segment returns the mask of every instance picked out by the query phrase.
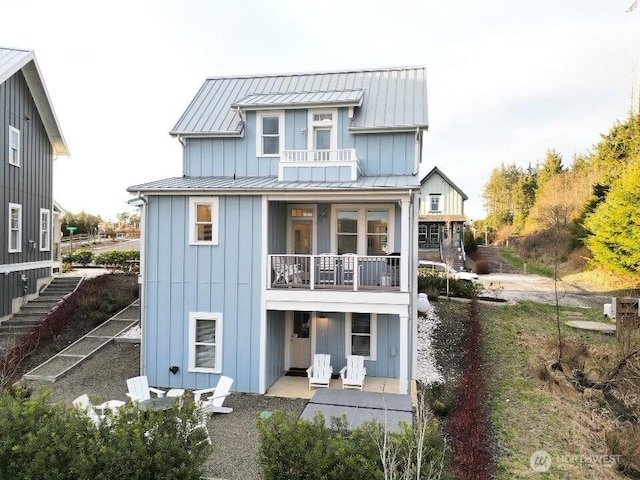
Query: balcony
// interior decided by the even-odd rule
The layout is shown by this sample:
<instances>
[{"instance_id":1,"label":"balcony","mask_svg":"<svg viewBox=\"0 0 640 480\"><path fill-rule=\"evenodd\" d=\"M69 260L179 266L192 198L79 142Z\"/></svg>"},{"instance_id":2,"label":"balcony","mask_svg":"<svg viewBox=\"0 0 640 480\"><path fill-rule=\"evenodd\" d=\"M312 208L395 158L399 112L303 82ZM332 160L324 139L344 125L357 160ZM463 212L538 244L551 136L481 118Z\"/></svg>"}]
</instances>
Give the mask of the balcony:
<instances>
[{"instance_id":1,"label":"balcony","mask_svg":"<svg viewBox=\"0 0 640 480\"><path fill-rule=\"evenodd\" d=\"M401 257L397 255L375 256L361 256L349 254L341 255L268 255L268 264L272 267L268 269L270 277L266 281L270 289L287 288L306 290L321 290L319 289L350 291L384 291L389 292L400 291L400 263Z\"/></svg>"},{"instance_id":2,"label":"balcony","mask_svg":"<svg viewBox=\"0 0 640 480\"><path fill-rule=\"evenodd\" d=\"M284 181L356 181L361 172L356 149L336 149L334 150L287 150L283 151L279 165L279 180Z\"/></svg>"}]
</instances>

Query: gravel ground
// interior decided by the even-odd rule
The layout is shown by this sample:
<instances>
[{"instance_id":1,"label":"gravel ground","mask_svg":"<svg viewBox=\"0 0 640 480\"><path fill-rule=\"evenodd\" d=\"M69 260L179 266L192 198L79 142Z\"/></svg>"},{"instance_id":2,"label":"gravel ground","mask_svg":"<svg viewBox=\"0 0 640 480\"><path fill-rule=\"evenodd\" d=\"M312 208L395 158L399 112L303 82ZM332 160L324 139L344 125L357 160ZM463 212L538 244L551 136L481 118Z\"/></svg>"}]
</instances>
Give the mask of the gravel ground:
<instances>
[{"instance_id":1,"label":"gravel ground","mask_svg":"<svg viewBox=\"0 0 640 480\"><path fill-rule=\"evenodd\" d=\"M233 480L245 480L261 478L257 457L259 442L259 434L257 428L257 417L260 412L282 410L298 415L302 412L307 400L234 393L227 398L224 405L235 408L231 414L215 415L209 420L208 429L213 442L212 452L204 466L204 474L209 477ZM139 375L140 351L139 345L134 343L112 343L81 364L55 383L30 381L26 384L38 391L42 388L49 390L53 401L61 401L70 405L73 399L85 393L89 394L93 399L103 401L115 399L126 401L126 378Z\"/></svg>"}]
</instances>

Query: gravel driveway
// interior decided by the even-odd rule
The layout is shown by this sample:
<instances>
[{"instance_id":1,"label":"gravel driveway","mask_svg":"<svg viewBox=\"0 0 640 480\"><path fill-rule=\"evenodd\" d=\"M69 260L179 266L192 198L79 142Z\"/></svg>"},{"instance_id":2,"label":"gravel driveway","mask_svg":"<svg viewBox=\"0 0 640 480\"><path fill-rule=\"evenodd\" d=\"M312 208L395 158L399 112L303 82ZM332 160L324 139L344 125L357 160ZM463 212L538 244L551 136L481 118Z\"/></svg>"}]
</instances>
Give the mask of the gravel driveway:
<instances>
[{"instance_id":1,"label":"gravel driveway","mask_svg":"<svg viewBox=\"0 0 640 480\"><path fill-rule=\"evenodd\" d=\"M484 296L516 301L525 300L542 303L555 304L556 286L554 281L550 278L534 274L494 273L481 275L479 280L485 291ZM577 285L559 281L557 287L560 306L592 308L602 309L604 303L611 303L611 297L603 293L592 293Z\"/></svg>"}]
</instances>

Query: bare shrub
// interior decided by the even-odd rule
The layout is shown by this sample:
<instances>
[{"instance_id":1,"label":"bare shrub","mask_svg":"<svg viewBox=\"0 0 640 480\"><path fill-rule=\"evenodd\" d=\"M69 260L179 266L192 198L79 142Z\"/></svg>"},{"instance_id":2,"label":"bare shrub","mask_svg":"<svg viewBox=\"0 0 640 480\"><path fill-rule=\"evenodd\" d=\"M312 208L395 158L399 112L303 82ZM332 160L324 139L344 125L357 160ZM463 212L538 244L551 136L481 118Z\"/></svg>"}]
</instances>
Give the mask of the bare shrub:
<instances>
[{"instance_id":1,"label":"bare shrub","mask_svg":"<svg viewBox=\"0 0 640 480\"><path fill-rule=\"evenodd\" d=\"M491 273L490 265L488 261L482 259L475 262L474 269L475 273L479 274L487 274Z\"/></svg>"}]
</instances>

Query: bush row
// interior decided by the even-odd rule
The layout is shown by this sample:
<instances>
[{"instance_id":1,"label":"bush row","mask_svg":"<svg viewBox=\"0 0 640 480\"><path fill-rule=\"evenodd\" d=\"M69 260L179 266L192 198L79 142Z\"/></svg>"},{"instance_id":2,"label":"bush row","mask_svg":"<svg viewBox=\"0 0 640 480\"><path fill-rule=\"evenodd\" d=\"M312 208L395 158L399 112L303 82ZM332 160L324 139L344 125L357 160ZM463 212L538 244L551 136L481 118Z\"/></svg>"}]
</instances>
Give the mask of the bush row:
<instances>
[{"instance_id":1,"label":"bush row","mask_svg":"<svg viewBox=\"0 0 640 480\"><path fill-rule=\"evenodd\" d=\"M432 272L425 270L419 270L418 279L418 288L420 293L426 293L432 299L436 299L438 295L447 293L447 278L436 272ZM451 296L468 298L476 297L480 292L482 287L469 281L449 278L449 293Z\"/></svg>"},{"instance_id":2,"label":"bush row","mask_svg":"<svg viewBox=\"0 0 640 480\"><path fill-rule=\"evenodd\" d=\"M293 415L278 411L267 419L258 419L261 438L259 457L265 480L284 479L290 480L315 479L334 480L355 479L366 479L370 480L403 478L426 479L439 478L444 454L444 447L439 431L439 423L431 416L424 418L413 427L405 424L402 433L388 433L380 424L373 422L365 423L363 427L349 431L345 417L332 417L329 427L325 423L324 417L318 413L312 422L298 419Z\"/></svg>"},{"instance_id":3,"label":"bush row","mask_svg":"<svg viewBox=\"0 0 640 480\"><path fill-rule=\"evenodd\" d=\"M16 480L53 479L63 480L164 479L194 480L202 478L200 470L209 452L204 430L189 427L198 424L193 405L160 412L142 412L131 404L122 408L117 416L110 416L97 427L82 411L60 404L52 404L46 393L36 399L26 398L21 390L16 393L0 396L0 478Z\"/></svg>"},{"instance_id":4,"label":"bush row","mask_svg":"<svg viewBox=\"0 0 640 480\"><path fill-rule=\"evenodd\" d=\"M102 265L113 270L117 269L128 270L130 261L140 261L140 252L137 250L113 250L95 255L91 250L80 250L64 255L62 259L63 263L79 264L85 266L94 263L97 265Z\"/></svg>"},{"instance_id":5,"label":"bush row","mask_svg":"<svg viewBox=\"0 0 640 480\"><path fill-rule=\"evenodd\" d=\"M447 426L452 448L451 467L454 478L463 480L470 479L481 479L494 478L495 472L494 464L491 453L491 436L489 426L489 411L487 403L487 390L485 380L486 373L483 368L483 355L482 331L478 311L478 300L473 298L470 304L470 313L463 345L464 349L464 365L462 375L456 391L455 405Z\"/></svg>"}]
</instances>

